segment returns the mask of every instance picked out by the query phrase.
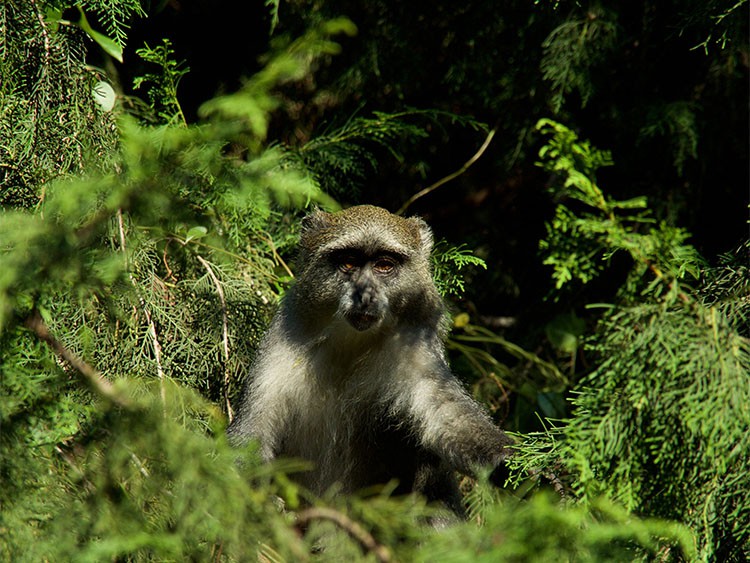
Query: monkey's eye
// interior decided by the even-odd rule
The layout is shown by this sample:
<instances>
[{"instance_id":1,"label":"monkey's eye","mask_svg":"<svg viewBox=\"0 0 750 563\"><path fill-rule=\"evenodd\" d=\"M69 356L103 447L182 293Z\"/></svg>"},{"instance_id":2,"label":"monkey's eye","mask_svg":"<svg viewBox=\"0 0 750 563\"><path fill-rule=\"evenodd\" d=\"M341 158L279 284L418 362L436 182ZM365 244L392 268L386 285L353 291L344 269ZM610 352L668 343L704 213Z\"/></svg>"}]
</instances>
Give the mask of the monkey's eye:
<instances>
[{"instance_id":1,"label":"monkey's eye","mask_svg":"<svg viewBox=\"0 0 750 563\"><path fill-rule=\"evenodd\" d=\"M382 274L389 274L393 272L396 267L396 262L392 259L388 257L379 257L373 261L373 268L377 273Z\"/></svg>"},{"instance_id":2,"label":"monkey's eye","mask_svg":"<svg viewBox=\"0 0 750 563\"><path fill-rule=\"evenodd\" d=\"M357 266L357 259L353 256L344 255L337 258L336 262L337 262L338 269L344 273L351 273Z\"/></svg>"}]
</instances>

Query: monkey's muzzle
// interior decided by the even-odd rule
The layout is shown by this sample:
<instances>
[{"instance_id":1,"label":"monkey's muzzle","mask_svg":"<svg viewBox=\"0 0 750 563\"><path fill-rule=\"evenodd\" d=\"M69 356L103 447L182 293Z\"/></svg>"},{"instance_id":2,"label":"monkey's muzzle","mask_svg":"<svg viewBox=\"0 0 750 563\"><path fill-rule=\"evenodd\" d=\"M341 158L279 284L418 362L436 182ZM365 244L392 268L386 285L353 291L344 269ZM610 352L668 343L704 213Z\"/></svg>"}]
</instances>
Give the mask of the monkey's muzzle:
<instances>
[{"instance_id":1,"label":"monkey's muzzle","mask_svg":"<svg viewBox=\"0 0 750 563\"><path fill-rule=\"evenodd\" d=\"M346 314L346 321L356 330L362 332L367 330L378 324L382 317L364 312L355 312L353 311Z\"/></svg>"}]
</instances>

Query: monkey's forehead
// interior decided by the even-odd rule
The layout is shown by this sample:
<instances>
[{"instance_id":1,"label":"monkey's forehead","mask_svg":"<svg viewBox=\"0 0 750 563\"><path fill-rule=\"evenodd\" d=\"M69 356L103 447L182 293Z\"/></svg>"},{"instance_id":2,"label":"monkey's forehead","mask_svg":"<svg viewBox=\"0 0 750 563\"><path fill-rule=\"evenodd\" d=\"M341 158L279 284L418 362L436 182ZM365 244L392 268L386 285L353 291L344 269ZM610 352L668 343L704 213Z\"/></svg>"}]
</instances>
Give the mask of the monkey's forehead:
<instances>
[{"instance_id":1,"label":"monkey's forehead","mask_svg":"<svg viewBox=\"0 0 750 563\"><path fill-rule=\"evenodd\" d=\"M383 231L382 227L363 225L354 228L350 227L346 233L330 233L330 237L324 236L329 233L321 233L321 237L318 241L318 248L323 253L328 253L345 250L356 250L371 255L382 253L397 254L406 257L413 255L417 249L418 241L410 237L405 240L401 240L389 233Z\"/></svg>"},{"instance_id":2,"label":"monkey's forehead","mask_svg":"<svg viewBox=\"0 0 750 563\"><path fill-rule=\"evenodd\" d=\"M393 214L382 208L366 205L346 209L337 213L315 212L305 218L301 235L301 246L311 252L327 252L344 249L355 249L371 253L383 251L410 256L431 245L431 236L428 226L421 220L414 218L404 218Z\"/></svg>"}]
</instances>

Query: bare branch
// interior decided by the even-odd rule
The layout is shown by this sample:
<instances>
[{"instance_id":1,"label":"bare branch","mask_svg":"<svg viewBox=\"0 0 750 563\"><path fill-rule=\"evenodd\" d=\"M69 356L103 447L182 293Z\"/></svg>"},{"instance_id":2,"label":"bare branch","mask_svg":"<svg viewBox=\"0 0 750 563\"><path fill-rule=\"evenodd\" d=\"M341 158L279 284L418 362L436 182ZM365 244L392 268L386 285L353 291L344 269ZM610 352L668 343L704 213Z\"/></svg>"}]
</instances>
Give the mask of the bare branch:
<instances>
[{"instance_id":1,"label":"bare branch","mask_svg":"<svg viewBox=\"0 0 750 563\"><path fill-rule=\"evenodd\" d=\"M51 335L39 312L35 310L30 317L26 319L25 325L35 333L37 337L47 343L55 353L76 370L83 378L86 383L98 394L104 397L114 404L124 408L130 408L131 404L127 397L119 391L97 370L85 362Z\"/></svg>"},{"instance_id":2,"label":"bare branch","mask_svg":"<svg viewBox=\"0 0 750 563\"><path fill-rule=\"evenodd\" d=\"M233 411L229 399L229 350L228 327L228 311L224 294L221 283L208 262L199 255L196 257L206 269L214 284L222 306L222 338L224 361L224 374L223 393L229 420L230 424L233 419Z\"/></svg>"},{"instance_id":3,"label":"bare branch","mask_svg":"<svg viewBox=\"0 0 750 563\"><path fill-rule=\"evenodd\" d=\"M161 348L156 329L149 310L144 298L141 296L137 282L133 274L129 272L129 278L132 284L137 290L139 301L146 317L152 341L157 369L157 375L160 381L160 396L162 405L166 405L166 391L164 381L164 374L161 359ZM121 207L117 209L117 215L120 238L121 251L125 254L127 266L127 257L123 216Z\"/></svg>"},{"instance_id":4,"label":"bare branch","mask_svg":"<svg viewBox=\"0 0 750 563\"><path fill-rule=\"evenodd\" d=\"M548 480L557 494L562 498L566 498L567 496L566 487L557 474L551 471L545 471L538 469L530 469L528 472L531 477L535 479L540 480L542 477Z\"/></svg>"},{"instance_id":5,"label":"bare branch","mask_svg":"<svg viewBox=\"0 0 750 563\"><path fill-rule=\"evenodd\" d=\"M488 147L497 131L498 127L496 125L488 134L484 142L475 154L458 170L446 176L429 186L412 195L401 207L396 213L398 215L403 215L407 208L413 204L418 199L430 193L441 186L466 172L482 155Z\"/></svg>"},{"instance_id":6,"label":"bare branch","mask_svg":"<svg viewBox=\"0 0 750 563\"><path fill-rule=\"evenodd\" d=\"M375 555L376 559L382 563L387 563L393 560L387 547L378 544L372 535L359 524L344 514L333 509L324 507L313 507L300 512L297 516L296 528L301 530L313 520L327 520L332 522L344 530L366 550Z\"/></svg>"}]
</instances>

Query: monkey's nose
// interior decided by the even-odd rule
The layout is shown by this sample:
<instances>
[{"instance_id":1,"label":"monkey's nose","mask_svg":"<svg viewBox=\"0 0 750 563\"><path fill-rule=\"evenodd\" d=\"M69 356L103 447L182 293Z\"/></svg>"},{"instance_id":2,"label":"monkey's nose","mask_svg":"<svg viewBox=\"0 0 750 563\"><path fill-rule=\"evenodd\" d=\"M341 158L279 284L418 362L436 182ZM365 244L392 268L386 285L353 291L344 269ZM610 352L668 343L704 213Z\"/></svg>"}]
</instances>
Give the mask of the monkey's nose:
<instances>
[{"instance_id":1,"label":"monkey's nose","mask_svg":"<svg viewBox=\"0 0 750 563\"><path fill-rule=\"evenodd\" d=\"M359 303L361 307L365 308L369 306L373 303L375 299L374 297L374 293L371 287L363 287L359 292Z\"/></svg>"}]
</instances>

